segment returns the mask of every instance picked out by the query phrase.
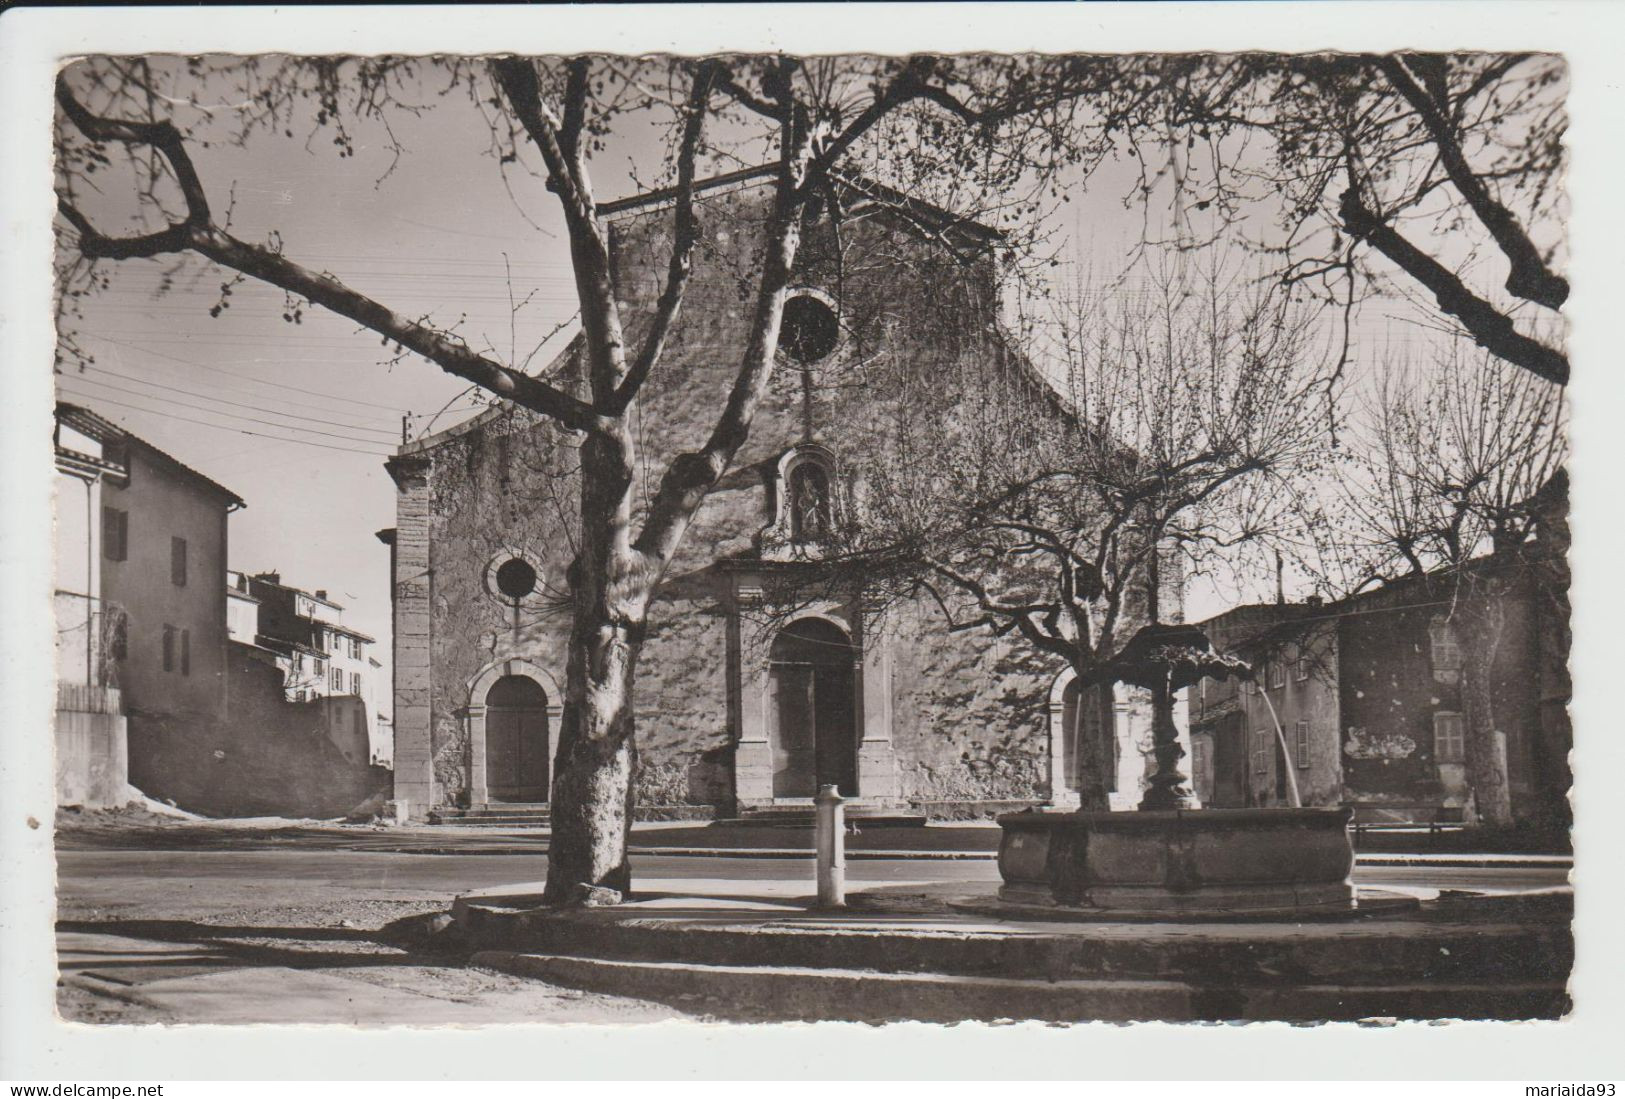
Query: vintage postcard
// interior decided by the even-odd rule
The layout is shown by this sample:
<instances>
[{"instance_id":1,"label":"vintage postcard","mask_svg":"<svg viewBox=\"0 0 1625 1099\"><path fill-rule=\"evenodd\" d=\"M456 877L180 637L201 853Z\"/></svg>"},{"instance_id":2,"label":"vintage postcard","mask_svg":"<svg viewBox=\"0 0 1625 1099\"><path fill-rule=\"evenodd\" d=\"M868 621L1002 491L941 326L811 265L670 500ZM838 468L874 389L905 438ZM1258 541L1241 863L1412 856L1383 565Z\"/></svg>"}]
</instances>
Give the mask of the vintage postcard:
<instances>
[{"instance_id":1,"label":"vintage postcard","mask_svg":"<svg viewBox=\"0 0 1625 1099\"><path fill-rule=\"evenodd\" d=\"M1587 69L1574 47L1580 22L1435 23L1377 36L1353 14L1437 6L1270 6L1331 23L1313 40L1215 26L1243 6L1182 6L1211 33L1084 35L1075 10L1038 4L927 9L984 23L1021 12L1030 33L944 41L893 8L873 39L805 32L813 8L693 8L739 35L628 35L624 8L575 9L551 39L529 13L510 47L447 8L415 11L409 34L301 12L301 32L168 28L121 40L76 22L28 70L48 149L18 147L41 200L20 212L43 247L31 287L39 330L9 369L36 393L7 423L26 438L54 541L34 547L51 597L24 610L47 725L12 724L54 775L19 843L55 864L54 1013L82 1041L153 1024L421 1027L591 1023L631 1035L784 1023L1130 1024L1124 1034L1201 1034L1200 1023L1288 1023L1377 1037L1346 1024L1462 1023L1429 1034L1579 1033L1589 1010L1577 979L1575 900L1592 882L1574 818L1596 712L1576 703L1585 668L1573 609L1603 597L1573 537L1607 518L1570 512L1605 461L1570 442L1615 393L1569 301L1586 302L1570 220L1573 166L1609 137L1572 126Z\"/></svg>"}]
</instances>

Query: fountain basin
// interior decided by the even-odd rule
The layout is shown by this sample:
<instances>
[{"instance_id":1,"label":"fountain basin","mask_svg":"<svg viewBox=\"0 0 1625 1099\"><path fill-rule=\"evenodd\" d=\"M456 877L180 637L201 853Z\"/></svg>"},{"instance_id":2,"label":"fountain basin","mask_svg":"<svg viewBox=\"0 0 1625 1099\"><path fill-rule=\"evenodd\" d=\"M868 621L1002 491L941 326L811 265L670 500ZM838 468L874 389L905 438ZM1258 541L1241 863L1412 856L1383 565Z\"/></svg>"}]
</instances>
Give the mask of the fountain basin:
<instances>
[{"instance_id":1,"label":"fountain basin","mask_svg":"<svg viewBox=\"0 0 1625 1099\"><path fill-rule=\"evenodd\" d=\"M1015 904L1063 906L1107 912L1284 912L1354 908L1351 808L1269 808L1116 812L1031 811L999 817L1002 834L998 863L1003 881L999 899Z\"/></svg>"}]
</instances>

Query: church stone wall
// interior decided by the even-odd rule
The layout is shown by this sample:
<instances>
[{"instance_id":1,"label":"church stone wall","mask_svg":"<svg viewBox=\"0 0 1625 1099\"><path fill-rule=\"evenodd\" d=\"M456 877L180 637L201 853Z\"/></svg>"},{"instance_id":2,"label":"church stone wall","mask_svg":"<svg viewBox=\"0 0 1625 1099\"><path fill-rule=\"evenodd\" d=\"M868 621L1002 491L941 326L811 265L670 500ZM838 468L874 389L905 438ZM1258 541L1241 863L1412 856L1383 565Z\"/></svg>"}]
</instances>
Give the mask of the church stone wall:
<instances>
[{"instance_id":1,"label":"church stone wall","mask_svg":"<svg viewBox=\"0 0 1625 1099\"><path fill-rule=\"evenodd\" d=\"M652 612L635 688L640 752L640 805L710 804L728 812L735 790L732 746L739 736L741 662L761 658L752 622L735 618L733 574L716 563L752 559L756 534L775 520L775 472L781 454L809 437L849 464L882 442L884 424L898 409L877 363L919 372L946 358L1002 363L992 256L964 262L881 214L853 214L836 229L827 217L807 230L795 281L838 302L844 333L835 352L805 372L784 360L732 470L699 510ZM420 448L427 459L430 718L435 803L465 802L470 790L468 728L468 683L494 661L520 655L564 682L568 614L563 591L575 497L569 436L523 412L504 410ZM901 800L916 802L1037 802L1050 797L1048 699L1061 664L1019 641L973 632L949 634L935 606L904 603L864 629L883 632L889 651L891 745ZM704 194L701 208L704 238L681 316L636 411L644 483L651 494L671 454L701 445L724 401L746 339L761 223L770 189L758 185ZM630 348L636 348L661 288L669 252L670 209L635 208L610 217L612 251ZM534 555L549 595L514 606L487 591L487 567L497 555L515 550ZM397 546L397 592L412 571ZM573 367L568 355L553 373L568 379Z\"/></svg>"}]
</instances>

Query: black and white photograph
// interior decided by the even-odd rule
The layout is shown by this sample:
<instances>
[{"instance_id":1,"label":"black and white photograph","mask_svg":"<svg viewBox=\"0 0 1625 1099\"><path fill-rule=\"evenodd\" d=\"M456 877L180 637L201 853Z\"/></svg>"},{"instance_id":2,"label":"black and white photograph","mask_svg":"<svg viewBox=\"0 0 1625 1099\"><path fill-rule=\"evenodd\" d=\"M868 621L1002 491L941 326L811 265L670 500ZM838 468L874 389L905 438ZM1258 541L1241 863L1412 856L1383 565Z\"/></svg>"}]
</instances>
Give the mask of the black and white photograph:
<instances>
[{"instance_id":1,"label":"black and white photograph","mask_svg":"<svg viewBox=\"0 0 1625 1099\"><path fill-rule=\"evenodd\" d=\"M30 590L24 639L49 721L8 718L8 741L35 740L52 787L29 799L26 844L46 861L49 1011L81 1037L206 1025L433 1029L548 1024L697 1034L796 1024L1115 1024L1117 1034L1383 1031L1491 1043L1576 1025L1578 857L1610 861L1608 834L1576 828L1588 740L1615 736L1607 711L1570 705L1618 646L1605 620L1577 635L1573 529L1596 539L1611 461L1578 399L1602 400L1609 290L1572 357L1571 93L1586 74L1529 15L1526 48L1448 16L1451 5L1155 5L1313 16L1315 9L1432 9L1413 45L1095 46L1061 5L1010 5L1032 19L1025 48L948 47L911 19L876 48L692 48L656 36L554 47L534 21L518 47L463 47L452 9L428 9L445 46L199 47L199 30L134 48L68 49L44 67L49 157L18 157L53 205L28 209L50 265L30 269L40 335L6 373L33 378L27 405L6 413L48 477L27 490L50 608ZM1001 5L898 6L998 22Z\"/></svg>"}]
</instances>

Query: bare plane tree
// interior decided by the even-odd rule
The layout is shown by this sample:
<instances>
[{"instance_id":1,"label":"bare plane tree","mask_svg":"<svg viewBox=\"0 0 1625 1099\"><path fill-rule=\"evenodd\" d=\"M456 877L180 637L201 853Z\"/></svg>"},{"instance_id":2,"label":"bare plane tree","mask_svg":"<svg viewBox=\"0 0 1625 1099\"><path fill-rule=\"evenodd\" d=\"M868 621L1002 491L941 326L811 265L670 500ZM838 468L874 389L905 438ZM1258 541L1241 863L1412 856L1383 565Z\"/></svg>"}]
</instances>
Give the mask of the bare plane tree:
<instances>
[{"instance_id":1,"label":"bare plane tree","mask_svg":"<svg viewBox=\"0 0 1625 1099\"><path fill-rule=\"evenodd\" d=\"M1556 603L1557 617L1567 622L1566 584L1546 575L1562 548L1527 556L1526 547L1552 515L1549 498L1561 478L1568 453L1564 399L1559 387L1483 354L1457 354L1425 374L1405 364L1390 365L1382 377L1358 432L1355 452L1347 457L1338 528L1351 538L1331 554L1340 569L1330 586L1353 591L1381 579L1434 577L1443 587L1447 605L1443 618L1460 643L1468 779L1480 819L1495 826L1512 823L1505 745L1496 735L1493 668L1504 625L1504 599L1512 576L1532 577Z\"/></svg>"},{"instance_id":2,"label":"bare plane tree","mask_svg":"<svg viewBox=\"0 0 1625 1099\"><path fill-rule=\"evenodd\" d=\"M799 244L804 208L827 195L843 171L876 171L969 217L1009 213L1048 186L1059 165L1097 162L1107 142L1078 139L1135 100L1119 79L1124 63L1095 58L855 58L803 60L784 56L644 60L584 56L568 58L94 58L65 70L57 82L63 346L71 356L73 304L99 286L98 264L192 255L285 292L292 321L307 302L353 320L400 353L407 352L580 435L577 554L568 576L572 620L565 705L552 792L553 824L547 898L564 903L588 885L626 889L635 743L631 694L651 600L699 505L743 444L774 369L781 316ZM541 179L564 215L580 312L585 385L577 390L470 347L454 332L403 313L284 253L278 236L257 243L234 235L216 202L223 184L205 182L193 153L208 141L288 140L309 117L342 158L352 154L356 126L388 126L392 114L430 110L469 109L471 124L489 127L499 166L539 157ZM662 359L664 345L680 314L702 232L694 195L696 178L726 147L766 149L776 169L772 207L753 279L749 330L730 389L699 449L663 456L664 471L646 507L635 507L637 454L629 410ZM670 137L656 173L673 186L672 235L664 285L653 317L623 318L592 178L592 158L615 128L664 111Z\"/></svg>"},{"instance_id":3,"label":"bare plane tree","mask_svg":"<svg viewBox=\"0 0 1625 1099\"><path fill-rule=\"evenodd\" d=\"M1147 297L1127 297L1096 311L1078 300L1059 317L1061 363L1053 378L1015 358L992 371L977 363L933 365L931 377L903 378L893 436L860 473L862 487L843 537L847 544L830 564L855 571L870 590L935 601L951 630L983 629L1011 636L1065 660L1084 686L1116 683L1132 622L1158 622L1180 577L1276 541L1301 539L1301 481L1319 461L1325 436L1322 400L1330 366L1313 342L1308 318L1275 295L1246 294L1221 280L1168 277ZM1107 771L1096 744L1080 739L1078 765L1084 808L1106 808ZM1155 743L1177 762L1169 691L1154 705ZM934 395L945 390L975 397L953 408Z\"/></svg>"}]
</instances>

